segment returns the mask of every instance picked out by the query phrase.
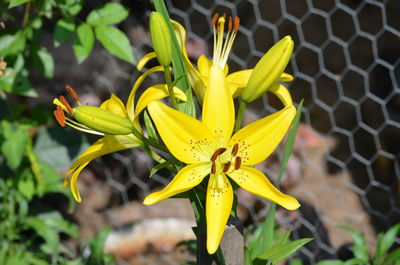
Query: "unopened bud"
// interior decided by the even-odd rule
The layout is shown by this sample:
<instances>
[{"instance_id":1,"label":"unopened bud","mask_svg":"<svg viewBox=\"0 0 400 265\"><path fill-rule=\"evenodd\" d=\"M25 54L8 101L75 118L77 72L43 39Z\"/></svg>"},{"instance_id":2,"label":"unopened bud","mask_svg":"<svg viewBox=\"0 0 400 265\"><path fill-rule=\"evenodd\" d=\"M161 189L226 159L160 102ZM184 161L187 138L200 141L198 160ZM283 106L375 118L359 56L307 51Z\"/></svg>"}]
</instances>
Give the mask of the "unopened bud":
<instances>
[{"instance_id":1,"label":"unopened bud","mask_svg":"<svg viewBox=\"0 0 400 265\"><path fill-rule=\"evenodd\" d=\"M73 108L73 114L74 118L82 124L94 130L105 134L114 135L126 135L132 133L134 127L132 122L127 118L116 114L110 111L97 107L91 106L81 105Z\"/></svg>"},{"instance_id":2,"label":"unopened bud","mask_svg":"<svg viewBox=\"0 0 400 265\"><path fill-rule=\"evenodd\" d=\"M257 64L254 69L245 88L243 90L241 96L244 101L248 103L253 101L258 98L268 90L275 82L279 80L282 74L290 59L291 55L293 51L294 44L290 36L286 36L277 43L271 48L268 51L261 59Z\"/></svg>"},{"instance_id":3,"label":"unopened bud","mask_svg":"<svg viewBox=\"0 0 400 265\"><path fill-rule=\"evenodd\" d=\"M157 12L152 12L150 16L150 34L153 47L160 65L166 67L170 65L172 61L172 43L170 33L166 22L164 18L161 13Z\"/></svg>"}]
</instances>

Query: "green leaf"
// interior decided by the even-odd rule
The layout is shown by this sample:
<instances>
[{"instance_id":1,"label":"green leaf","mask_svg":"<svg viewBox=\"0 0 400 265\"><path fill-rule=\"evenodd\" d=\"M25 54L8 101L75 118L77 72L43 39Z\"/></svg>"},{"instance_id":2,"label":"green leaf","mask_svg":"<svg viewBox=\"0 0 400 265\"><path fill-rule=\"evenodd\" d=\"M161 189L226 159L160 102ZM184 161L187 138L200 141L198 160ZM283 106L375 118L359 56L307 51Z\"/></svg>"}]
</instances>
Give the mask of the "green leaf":
<instances>
[{"instance_id":1,"label":"green leaf","mask_svg":"<svg viewBox=\"0 0 400 265\"><path fill-rule=\"evenodd\" d=\"M69 13L70 15L74 16L78 14L81 10L82 8L83 0L56 0L57 4L57 5L60 9L65 11Z\"/></svg>"},{"instance_id":2,"label":"green leaf","mask_svg":"<svg viewBox=\"0 0 400 265\"><path fill-rule=\"evenodd\" d=\"M391 265L396 261L400 260L400 248L399 248L395 250L388 255L384 260L381 265Z\"/></svg>"},{"instance_id":3,"label":"green leaf","mask_svg":"<svg viewBox=\"0 0 400 265\"><path fill-rule=\"evenodd\" d=\"M10 34L4 35L0 37L0 56L4 56L15 55L23 51L25 47L26 40L25 35L22 31L18 31L14 34Z\"/></svg>"},{"instance_id":4,"label":"green leaf","mask_svg":"<svg viewBox=\"0 0 400 265\"><path fill-rule=\"evenodd\" d=\"M64 43L68 40L75 29L75 24L73 19L71 18L63 18L59 20L58 20L55 26L54 33L54 46L57 47Z\"/></svg>"},{"instance_id":5,"label":"green leaf","mask_svg":"<svg viewBox=\"0 0 400 265\"><path fill-rule=\"evenodd\" d=\"M287 163L293 151L293 147L296 136L299 123L300 122L301 112L303 104L303 100L302 99L298 106L296 113L296 115L294 119L290 130L288 134L287 141L284 148L279 174L277 180L277 186L279 186L280 182L281 179L286 169Z\"/></svg>"},{"instance_id":6,"label":"green leaf","mask_svg":"<svg viewBox=\"0 0 400 265\"><path fill-rule=\"evenodd\" d=\"M94 26L107 25L117 24L118 23L124 20L128 17L129 13L127 9L125 7L118 3L112 2L106 4L102 7L98 9L91 11L87 17L86 22Z\"/></svg>"},{"instance_id":7,"label":"green leaf","mask_svg":"<svg viewBox=\"0 0 400 265\"><path fill-rule=\"evenodd\" d=\"M37 157L52 167L57 170L67 169L72 163L75 158L80 154L89 146L86 137L72 129L69 128L54 127L46 129L43 129L38 132L34 147L34 151Z\"/></svg>"},{"instance_id":8,"label":"green leaf","mask_svg":"<svg viewBox=\"0 0 400 265\"><path fill-rule=\"evenodd\" d=\"M18 181L18 189L19 191L26 199L31 200L33 196L35 193L35 186L33 182L33 177L31 176L30 177L28 176ZM33 174L29 174L31 175Z\"/></svg>"},{"instance_id":9,"label":"green leaf","mask_svg":"<svg viewBox=\"0 0 400 265\"><path fill-rule=\"evenodd\" d=\"M37 67L37 68L44 77L48 78L52 78L54 74L54 62L53 58L51 54L47 52L46 48L42 47L42 48L35 51L34 58L34 62Z\"/></svg>"},{"instance_id":10,"label":"green leaf","mask_svg":"<svg viewBox=\"0 0 400 265\"><path fill-rule=\"evenodd\" d=\"M369 257L368 250L365 238L362 234L348 227L344 226L338 226L341 228L349 232L350 232L354 242L353 245L353 249L355 257L363 261L363 262L368 263L369 261Z\"/></svg>"},{"instance_id":11,"label":"green leaf","mask_svg":"<svg viewBox=\"0 0 400 265\"><path fill-rule=\"evenodd\" d=\"M271 248L266 251L261 255L257 258L270 261L273 265L288 257L296 251L305 244L314 239L310 238L304 238L295 241L289 242L286 243L281 245L275 246Z\"/></svg>"},{"instance_id":12,"label":"green leaf","mask_svg":"<svg viewBox=\"0 0 400 265\"><path fill-rule=\"evenodd\" d=\"M150 173L149 176L150 177L151 177L157 172L162 169L174 164L174 162L171 158L171 160L169 160L165 162L161 163L157 165L152 168Z\"/></svg>"},{"instance_id":13,"label":"green leaf","mask_svg":"<svg viewBox=\"0 0 400 265\"><path fill-rule=\"evenodd\" d=\"M393 244L400 230L400 224L397 224L391 228L385 233L384 234L380 234L378 238L377 247L376 254L375 252L374 264L379 264L381 257L385 255L385 254L390 248Z\"/></svg>"},{"instance_id":14,"label":"green leaf","mask_svg":"<svg viewBox=\"0 0 400 265\"><path fill-rule=\"evenodd\" d=\"M111 232L111 228L103 228L103 230L95 237L90 239L89 241L89 245L91 253L86 264L91 265L104 264L104 260L105 256L103 249L104 249L104 243L107 237L107 235Z\"/></svg>"},{"instance_id":15,"label":"green leaf","mask_svg":"<svg viewBox=\"0 0 400 265\"><path fill-rule=\"evenodd\" d=\"M8 166L13 169L16 169L20 164L22 160L28 139L29 135L26 131L20 128L14 129L10 128L8 128L12 130L12 135L11 135L5 139L1 147L1 150L5 157L6 157ZM4 123L1 125L4 126Z\"/></svg>"},{"instance_id":16,"label":"green leaf","mask_svg":"<svg viewBox=\"0 0 400 265\"><path fill-rule=\"evenodd\" d=\"M59 241L59 237L57 231L55 230L51 227L47 225L45 221L39 218L30 216L25 221L25 222L28 226L34 229L38 235L42 237L45 241L46 242L44 246L43 245L43 250L48 254L53 254L57 252Z\"/></svg>"},{"instance_id":17,"label":"green leaf","mask_svg":"<svg viewBox=\"0 0 400 265\"><path fill-rule=\"evenodd\" d=\"M25 3L31 0L10 0L9 3L8 9L9 7L9 9Z\"/></svg>"},{"instance_id":18,"label":"green leaf","mask_svg":"<svg viewBox=\"0 0 400 265\"><path fill-rule=\"evenodd\" d=\"M156 142L158 142L158 139L156 131L152 122L146 110L144 113L144 119L145 125L149 138L155 141Z\"/></svg>"},{"instance_id":19,"label":"green leaf","mask_svg":"<svg viewBox=\"0 0 400 265\"><path fill-rule=\"evenodd\" d=\"M100 26L95 28L96 37L104 47L107 50L112 54L121 59L131 63L135 65L135 60L133 56L132 51L131 45L129 40L125 34L117 28L109 26Z\"/></svg>"},{"instance_id":20,"label":"green leaf","mask_svg":"<svg viewBox=\"0 0 400 265\"><path fill-rule=\"evenodd\" d=\"M94 36L92 28L88 25L86 24L82 24L77 28L73 44L73 49L76 57L78 61L78 63L82 63L89 55L93 47L94 43Z\"/></svg>"},{"instance_id":21,"label":"green leaf","mask_svg":"<svg viewBox=\"0 0 400 265\"><path fill-rule=\"evenodd\" d=\"M291 261L290 265L303 265L303 264L301 259L295 259Z\"/></svg>"}]
</instances>

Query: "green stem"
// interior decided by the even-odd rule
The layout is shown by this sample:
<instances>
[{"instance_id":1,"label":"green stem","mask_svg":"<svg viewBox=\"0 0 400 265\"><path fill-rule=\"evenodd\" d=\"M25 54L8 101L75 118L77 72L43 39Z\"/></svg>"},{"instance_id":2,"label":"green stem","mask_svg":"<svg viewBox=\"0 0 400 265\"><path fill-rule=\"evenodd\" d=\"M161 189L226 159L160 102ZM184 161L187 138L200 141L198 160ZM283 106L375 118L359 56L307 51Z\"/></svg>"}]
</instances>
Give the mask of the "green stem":
<instances>
[{"instance_id":1,"label":"green stem","mask_svg":"<svg viewBox=\"0 0 400 265\"><path fill-rule=\"evenodd\" d=\"M165 159L155 152L153 151L152 150L151 154L150 154L153 159L160 164L165 163L166 161ZM173 173L177 173L178 172L176 168L172 165L170 165L166 167L167 169Z\"/></svg>"},{"instance_id":2,"label":"green stem","mask_svg":"<svg viewBox=\"0 0 400 265\"><path fill-rule=\"evenodd\" d=\"M169 66L165 67L164 68L164 72L166 81L168 88L169 96L171 100L172 105L174 109L179 110L178 107L178 106L174 93L173 88L173 84L171 76L171 71Z\"/></svg>"},{"instance_id":3,"label":"green stem","mask_svg":"<svg viewBox=\"0 0 400 265\"><path fill-rule=\"evenodd\" d=\"M29 19L29 15L31 6L31 1L28 1L25 8L24 13L24 15L22 23L22 28L24 28L27 24Z\"/></svg>"},{"instance_id":4,"label":"green stem","mask_svg":"<svg viewBox=\"0 0 400 265\"><path fill-rule=\"evenodd\" d=\"M143 142L150 146L151 146L164 152L168 152L167 148L161 145L157 142L148 138L147 138L142 134L135 128L133 128L132 133L139 139Z\"/></svg>"},{"instance_id":5,"label":"green stem","mask_svg":"<svg viewBox=\"0 0 400 265\"><path fill-rule=\"evenodd\" d=\"M247 103L242 100L241 102L240 100L240 104L236 120L235 125L234 133L238 131L241 127L242 122L243 118L243 115L247 105Z\"/></svg>"}]
</instances>

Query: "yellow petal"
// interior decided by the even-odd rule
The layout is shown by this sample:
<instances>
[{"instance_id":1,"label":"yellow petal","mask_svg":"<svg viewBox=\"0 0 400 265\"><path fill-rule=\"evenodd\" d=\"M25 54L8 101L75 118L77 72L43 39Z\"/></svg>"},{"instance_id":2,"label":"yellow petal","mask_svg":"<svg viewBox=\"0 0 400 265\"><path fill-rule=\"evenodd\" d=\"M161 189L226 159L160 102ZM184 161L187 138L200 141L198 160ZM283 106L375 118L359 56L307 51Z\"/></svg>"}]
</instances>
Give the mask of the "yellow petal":
<instances>
[{"instance_id":1,"label":"yellow petal","mask_svg":"<svg viewBox=\"0 0 400 265\"><path fill-rule=\"evenodd\" d=\"M293 81L294 77L291 75L287 73L283 72L280 77L278 81L285 82L289 82Z\"/></svg>"},{"instance_id":2,"label":"yellow petal","mask_svg":"<svg viewBox=\"0 0 400 265\"><path fill-rule=\"evenodd\" d=\"M121 100L114 94L111 94L110 98L102 103L100 106L100 108L102 108L112 112L120 116L127 118L128 116L126 111L125 106Z\"/></svg>"},{"instance_id":3,"label":"yellow petal","mask_svg":"<svg viewBox=\"0 0 400 265\"><path fill-rule=\"evenodd\" d=\"M82 153L75 161L71 166L66 175L69 176L72 174L71 181L71 189L76 200L80 203L80 196L78 191L76 182L79 174L84 167L94 159L103 155L114 152L126 149L140 146L140 142L135 136L131 135L107 135L102 138L98 140Z\"/></svg>"},{"instance_id":4,"label":"yellow petal","mask_svg":"<svg viewBox=\"0 0 400 265\"><path fill-rule=\"evenodd\" d=\"M222 69L217 65L213 64L210 69L209 80L206 91L203 107L202 116L203 122L211 132L215 134L218 139L217 146L214 148L224 147L228 142L232 134L234 123L234 106L232 96L230 91L226 85L226 78Z\"/></svg>"},{"instance_id":5,"label":"yellow petal","mask_svg":"<svg viewBox=\"0 0 400 265\"><path fill-rule=\"evenodd\" d=\"M174 156L179 160L187 164L190 164L209 161L215 150L213 147L213 136L204 124L190 116L175 110L158 101L154 101L149 104L148 109L151 116L163 141Z\"/></svg>"},{"instance_id":6,"label":"yellow petal","mask_svg":"<svg viewBox=\"0 0 400 265\"><path fill-rule=\"evenodd\" d=\"M210 179L208 185L206 200L206 211L207 233L207 249L210 254L215 253L219 245L227 222L229 218L232 207L233 197L233 191L231 185L229 181L224 174L222 175L215 176L210 176Z\"/></svg>"},{"instance_id":7,"label":"yellow petal","mask_svg":"<svg viewBox=\"0 0 400 265\"><path fill-rule=\"evenodd\" d=\"M155 72L164 71L164 67L162 66L157 66L148 70L139 77L136 81L132 88L129 96L127 101L126 108L129 117L132 121L134 118L134 105L135 95L137 90L144 80L148 75Z\"/></svg>"},{"instance_id":8,"label":"yellow petal","mask_svg":"<svg viewBox=\"0 0 400 265\"><path fill-rule=\"evenodd\" d=\"M188 58L185 46L186 36L186 32L184 28L179 23L175 21L171 21L179 43L182 52L184 64L185 64L186 68L188 74L189 82L191 86L195 92L200 102L203 102L205 91L205 85L202 80L199 73L194 67Z\"/></svg>"},{"instance_id":9,"label":"yellow petal","mask_svg":"<svg viewBox=\"0 0 400 265\"><path fill-rule=\"evenodd\" d=\"M296 113L296 110L294 106L289 106L275 113L265 117L244 127L235 134L230 141L229 146L234 146L237 142L239 145L239 151L238 156L241 157L243 165L254 165L264 160L272 153L283 138L292 122Z\"/></svg>"},{"instance_id":10,"label":"yellow petal","mask_svg":"<svg viewBox=\"0 0 400 265\"><path fill-rule=\"evenodd\" d=\"M204 163L198 163L187 166L180 170L170 183L162 190L151 194L146 197L143 203L146 205L150 205L158 202L162 200L183 192L187 191L201 183L205 176L206 176L210 173L211 163L208 162Z\"/></svg>"},{"instance_id":11,"label":"yellow petal","mask_svg":"<svg viewBox=\"0 0 400 265\"><path fill-rule=\"evenodd\" d=\"M137 68L140 72L148 62L154 58L156 58L156 54L155 52L152 52L148 53L141 58L137 64Z\"/></svg>"},{"instance_id":12,"label":"yellow petal","mask_svg":"<svg viewBox=\"0 0 400 265\"><path fill-rule=\"evenodd\" d=\"M248 191L258 196L278 204L285 208L289 210L293 210L298 209L300 205L298 201L293 197L282 193L276 188L273 185L263 173L258 170L254 168L248 167L241 167L240 169L236 170L229 174L229 177L233 179L239 186Z\"/></svg>"},{"instance_id":13,"label":"yellow petal","mask_svg":"<svg viewBox=\"0 0 400 265\"><path fill-rule=\"evenodd\" d=\"M209 74L209 70L212 64L212 61L207 58L206 55L202 54L198 59L197 61L197 65L200 75L207 75Z\"/></svg>"},{"instance_id":14,"label":"yellow petal","mask_svg":"<svg viewBox=\"0 0 400 265\"><path fill-rule=\"evenodd\" d=\"M279 83L275 83L269 90L271 92L275 94L281 101L285 107L287 107L293 105L292 99L290 94L287 88L283 85Z\"/></svg>"},{"instance_id":15,"label":"yellow petal","mask_svg":"<svg viewBox=\"0 0 400 265\"><path fill-rule=\"evenodd\" d=\"M246 70L238 71L228 75L227 78L227 84L230 89L232 93L233 98L239 97L243 89L247 84L253 70L254 69L248 69Z\"/></svg>"}]
</instances>

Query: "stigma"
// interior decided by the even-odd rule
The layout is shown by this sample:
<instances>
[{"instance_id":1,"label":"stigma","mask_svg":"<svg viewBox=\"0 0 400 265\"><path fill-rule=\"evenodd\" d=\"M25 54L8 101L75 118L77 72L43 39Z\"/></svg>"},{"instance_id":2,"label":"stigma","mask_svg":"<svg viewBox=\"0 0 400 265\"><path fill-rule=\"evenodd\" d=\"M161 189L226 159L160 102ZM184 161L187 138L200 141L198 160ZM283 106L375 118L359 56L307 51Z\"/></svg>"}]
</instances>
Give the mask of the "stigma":
<instances>
[{"instance_id":1,"label":"stigma","mask_svg":"<svg viewBox=\"0 0 400 265\"><path fill-rule=\"evenodd\" d=\"M211 24L213 28L213 36L214 40L213 53L213 63L219 66L224 69L231 50L233 45L234 40L238 31L240 20L237 16L233 18L229 17L227 25L227 32L225 37L226 15L220 16L216 13L213 17Z\"/></svg>"}]
</instances>

